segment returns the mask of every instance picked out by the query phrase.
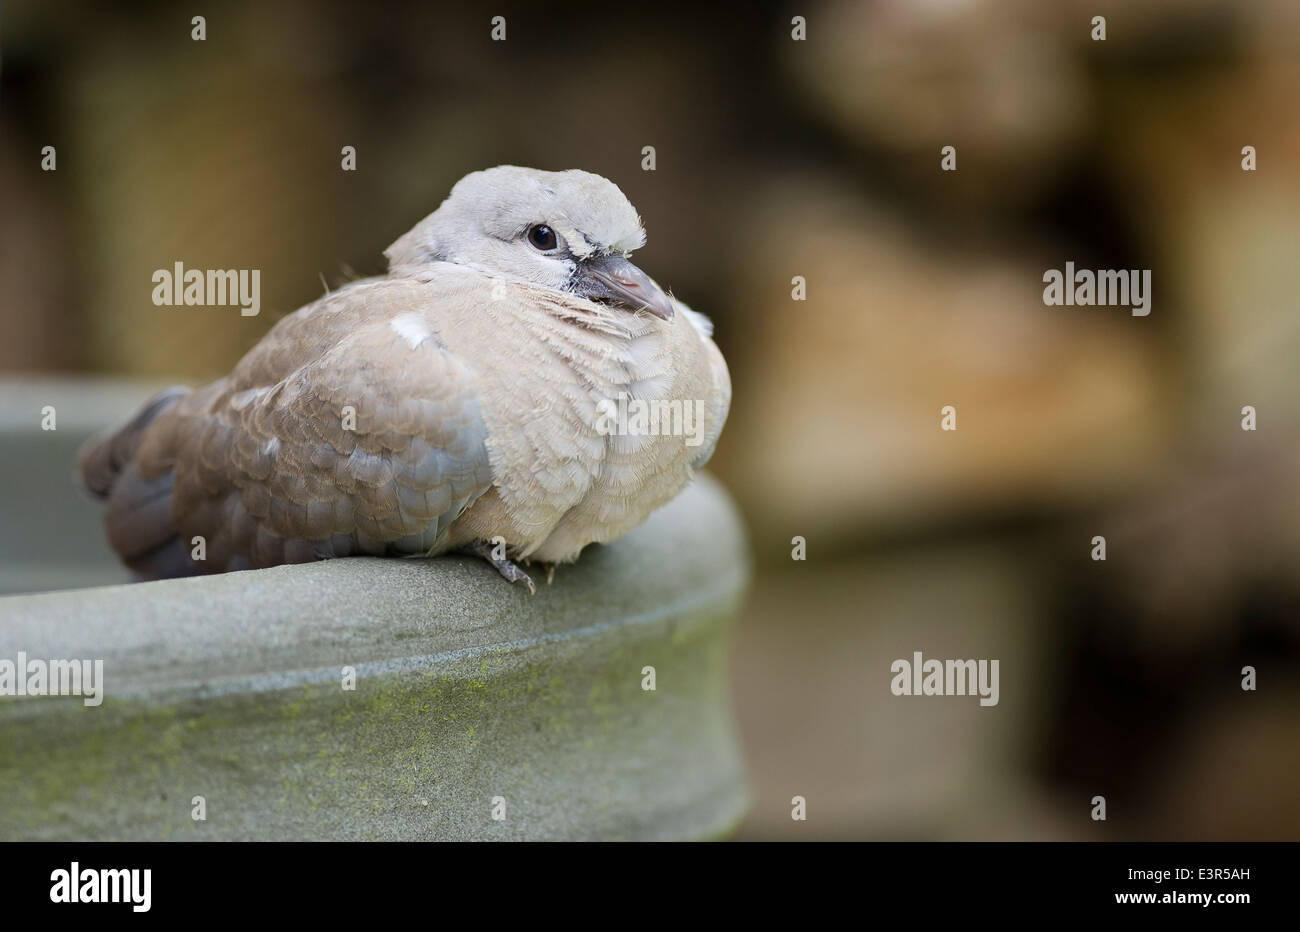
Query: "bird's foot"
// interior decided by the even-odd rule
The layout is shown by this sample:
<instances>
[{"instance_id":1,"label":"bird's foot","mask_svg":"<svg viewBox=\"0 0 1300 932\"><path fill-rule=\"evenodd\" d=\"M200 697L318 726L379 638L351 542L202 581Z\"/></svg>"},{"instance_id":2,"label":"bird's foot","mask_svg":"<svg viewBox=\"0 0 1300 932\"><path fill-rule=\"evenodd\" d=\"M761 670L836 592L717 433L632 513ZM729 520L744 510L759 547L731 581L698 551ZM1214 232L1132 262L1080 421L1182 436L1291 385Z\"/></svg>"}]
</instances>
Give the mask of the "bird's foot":
<instances>
[{"instance_id":1,"label":"bird's foot","mask_svg":"<svg viewBox=\"0 0 1300 932\"><path fill-rule=\"evenodd\" d=\"M547 576L546 582L548 586L552 585L556 568L558 564L539 560L538 564L545 569ZM529 558L524 558L522 562L527 567L531 568L533 561Z\"/></svg>"},{"instance_id":2,"label":"bird's foot","mask_svg":"<svg viewBox=\"0 0 1300 932\"><path fill-rule=\"evenodd\" d=\"M480 541L464 547L464 552L480 557L490 563L504 579L511 583L521 582L526 584L531 594L535 595L536 589L535 585L530 577L512 561L506 557L496 557L493 552L495 548L490 542Z\"/></svg>"}]
</instances>

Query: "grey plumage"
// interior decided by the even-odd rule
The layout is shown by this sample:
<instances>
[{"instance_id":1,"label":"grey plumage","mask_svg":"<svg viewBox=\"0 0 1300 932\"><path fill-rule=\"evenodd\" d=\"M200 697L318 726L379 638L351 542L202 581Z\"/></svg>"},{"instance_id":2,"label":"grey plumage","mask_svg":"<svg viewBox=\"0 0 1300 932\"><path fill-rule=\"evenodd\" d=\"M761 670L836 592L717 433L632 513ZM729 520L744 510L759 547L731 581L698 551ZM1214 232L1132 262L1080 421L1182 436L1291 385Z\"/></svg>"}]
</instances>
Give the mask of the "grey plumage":
<instances>
[{"instance_id":1,"label":"grey plumage","mask_svg":"<svg viewBox=\"0 0 1300 932\"><path fill-rule=\"evenodd\" d=\"M83 448L79 463L86 488L107 501L106 523L112 547L143 579L256 567L359 554L433 554L462 549L484 554L484 543L504 538L509 558L492 560L507 578L524 578L509 560L572 561L589 542L613 540L677 494L712 453L731 402L728 372L704 318L665 294L625 257L645 240L638 216L621 192L605 178L578 171L552 173L505 166L462 178L443 205L388 248L389 275L350 284L281 320L227 377L200 389L170 389L149 402L128 426ZM682 435L610 435L598 428L601 407L624 393L631 399L704 403L703 443L692 447ZM189 559L194 536L205 538L206 560Z\"/></svg>"}]
</instances>

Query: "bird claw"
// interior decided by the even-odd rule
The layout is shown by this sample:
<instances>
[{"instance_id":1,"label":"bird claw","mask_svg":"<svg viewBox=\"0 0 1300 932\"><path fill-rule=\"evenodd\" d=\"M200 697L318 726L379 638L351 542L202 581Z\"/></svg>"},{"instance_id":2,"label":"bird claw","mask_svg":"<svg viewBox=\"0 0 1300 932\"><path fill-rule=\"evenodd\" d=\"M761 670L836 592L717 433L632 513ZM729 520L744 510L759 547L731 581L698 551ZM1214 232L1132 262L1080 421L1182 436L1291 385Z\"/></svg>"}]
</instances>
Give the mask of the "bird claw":
<instances>
[{"instance_id":1,"label":"bird claw","mask_svg":"<svg viewBox=\"0 0 1300 932\"><path fill-rule=\"evenodd\" d=\"M503 564L494 564L502 576L512 583L523 581L526 584L531 595L536 595L536 586L530 577L516 565L508 561L503 561Z\"/></svg>"},{"instance_id":2,"label":"bird claw","mask_svg":"<svg viewBox=\"0 0 1300 932\"><path fill-rule=\"evenodd\" d=\"M479 557L490 563L504 579L511 583L523 582L528 588L531 596L536 594L536 587L530 576L508 558L498 558L493 555L493 545L487 542L478 542L465 548L466 552Z\"/></svg>"}]
</instances>

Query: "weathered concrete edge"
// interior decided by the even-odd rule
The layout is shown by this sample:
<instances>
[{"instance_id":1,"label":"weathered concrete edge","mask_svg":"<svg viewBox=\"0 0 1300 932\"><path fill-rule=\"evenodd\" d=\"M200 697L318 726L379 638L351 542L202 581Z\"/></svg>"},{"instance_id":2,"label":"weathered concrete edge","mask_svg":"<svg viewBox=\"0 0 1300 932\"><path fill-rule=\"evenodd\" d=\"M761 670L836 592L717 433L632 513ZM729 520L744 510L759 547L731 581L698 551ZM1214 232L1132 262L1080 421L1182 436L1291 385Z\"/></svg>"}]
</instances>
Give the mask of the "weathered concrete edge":
<instances>
[{"instance_id":1,"label":"weathered concrete edge","mask_svg":"<svg viewBox=\"0 0 1300 932\"><path fill-rule=\"evenodd\" d=\"M29 656L102 658L119 691L128 692L224 677L330 667L342 656L353 665L405 656L433 655L579 630L601 620L636 617L662 611L666 601L705 592L747 577L748 563L743 529L727 495L713 479L701 475L685 492L628 535L610 545L589 547L577 564L558 568L554 586L541 585L536 596L506 583L481 560L456 556L427 560L350 559L197 578L0 598L0 658L24 649Z\"/></svg>"},{"instance_id":2,"label":"weathered concrete edge","mask_svg":"<svg viewBox=\"0 0 1300 932\"><path fill-rule=\"evenodd\" d=\"M382 674L358 681L356 692L341 692L338 683L162 701L158 697L115 700L96 710L32 701L43 713L5 723L10 755L0 754L0 839L178 839L347 839L368 840L688 839L724 836L746 811L748 794L725 683L728 626L739 592L692 617L668 616L630 631L603 625L594 635L482 656L450 658L438 668ZM638 684L643 663L655 664L662 679L657 693L644 693ZM210 808L208 822L187 819L191 794L203 794ZM501 823L489 819L490 802L499 794L511 802L511 817Z\"/></svg>"},{"instance_id":3,"label":"weathered concrete edge","mask_svg":"<svg viewBox=\"0 0 1300 932\"><path fill-rule=\"evenodd\" d=\"M20 641L52 656L79 656L102 647L123 671L104 710L74 710L75 699L0 700L0 727L24 747L0 772L0 836L58 838L467 838L693 838L722 834L744 811L747 792L727 702L721 644L748 574L743 533L724 493L704 478L635 533L564 570L556 586L531 600L474 561L347 561L221 577L0 599L0 657ZM594 660L632 641L640 651L672 648L662 661L680 680L659 721L641 721L625 665ZM515 790L550 801L524 827L482 823L481 795L535 766L547 776ZM337 662L368 654L374 659L356 663L360 690L384 696L389 713L368 720L373 736L329 724L341 708ZM141 790L162 780L177 795L198 784L227 802L223 823L190 825ZM432 785L445 801L436 827L410 816L393 780L415 758L442 776ZM570 682L551 689L499 690L502 701L466 706L458 689L468 682L491 691L521 670L554 674ZM537 703L559 709L561 725L594 735L547 758L548 719L537 717ZM323 576L345 575L343 612L309 617ZM348 597L373 585L419 592L385 613ZM428 683L443 681L453 723L426 723ZM86 779L53 777L52 770L73 771L122 735L135 736L95 765ZM285 740L317 746L329 765L295 759ZM129 636L115 623L134 608L156 617ZM455 750L477 732L494 735L496 752ZM199 638L189 665L168 659L168 645ZM307 598L258 600L309 578ZM467 674L475 660L500 667L501 682ZM347 787L368 786L367 807L358 808ZM589 709L591 697L621 691L624 698ZM305 653L325 664L276 667ZM213 675L213 661L236 668L241 675ZM351 751L372 736L377 744L359 759ZM329 807L298 808L307 799L333 799ZM277 797L266 789L283 783L296 793ZM232 616L242 598L253 617ZM197 597L215 583L219 591L211 601ZM177 627L168 603L190 622ZM647 755L661 761L656 769L637 762ZM183 738L197 726L202 743ZM21 810L37 818L5 818ZM218 776L235 761L235 775Z\"/></svg>"}]
</instances>

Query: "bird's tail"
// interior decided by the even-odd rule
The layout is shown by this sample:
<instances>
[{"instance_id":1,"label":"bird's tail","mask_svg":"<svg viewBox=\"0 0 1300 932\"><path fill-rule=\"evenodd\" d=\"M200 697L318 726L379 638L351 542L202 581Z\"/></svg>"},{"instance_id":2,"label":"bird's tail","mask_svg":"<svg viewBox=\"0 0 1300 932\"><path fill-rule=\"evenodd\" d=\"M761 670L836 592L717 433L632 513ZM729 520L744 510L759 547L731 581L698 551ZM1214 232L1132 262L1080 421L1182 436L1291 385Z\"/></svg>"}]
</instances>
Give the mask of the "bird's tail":
<instances>
[{"instance_id":1,"label":"bird's tail","mask_svg":"<svg viewBox=\"0 0 1300 932\"><path fill-rule=\"evenodd\" d=\"M78 453L78 473L83 486L89 494L108 503L105 520L110 544L126 564L144 579L153 579L193 573L193 565L181 545L171 513L172 474L170 470L149 478L142 477L136 467L136 455L150 426L175 403L189 393L190 389L177 386L158 393L123 427L88 441Z\"/></svg>"}]
</instances>

